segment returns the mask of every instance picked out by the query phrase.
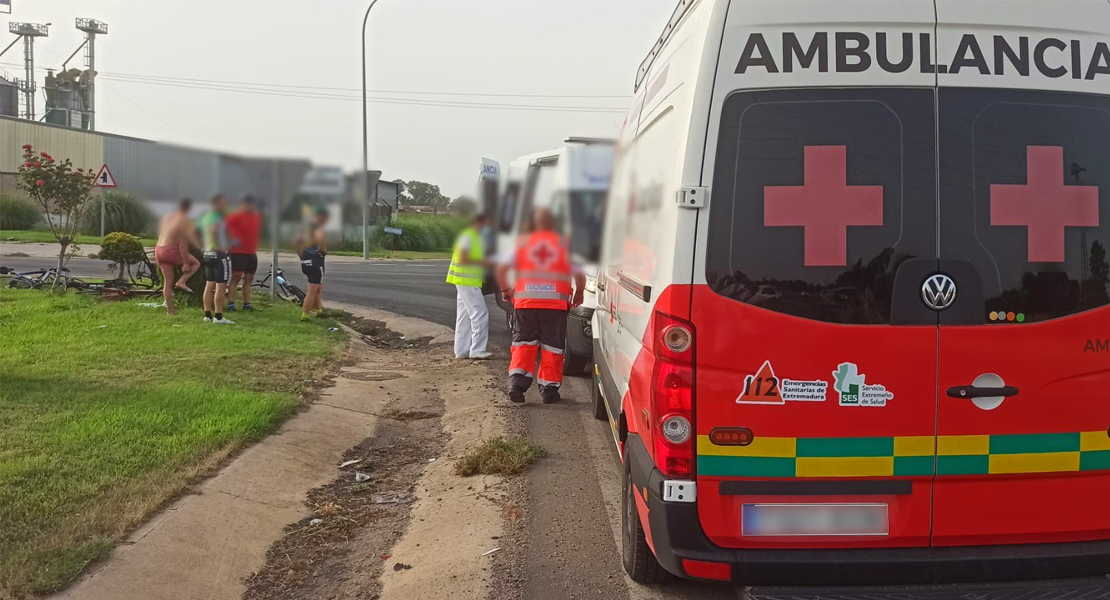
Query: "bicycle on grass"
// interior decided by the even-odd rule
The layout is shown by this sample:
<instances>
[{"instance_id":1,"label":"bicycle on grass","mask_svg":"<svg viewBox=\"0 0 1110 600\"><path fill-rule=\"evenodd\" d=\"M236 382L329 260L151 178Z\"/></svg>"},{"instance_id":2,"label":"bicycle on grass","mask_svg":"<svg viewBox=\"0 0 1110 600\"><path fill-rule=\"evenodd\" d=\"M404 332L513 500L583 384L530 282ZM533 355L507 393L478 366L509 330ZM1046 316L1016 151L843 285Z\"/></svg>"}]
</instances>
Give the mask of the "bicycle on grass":
<instances>
[{"instance_id":1,"label":"bicycle on grass","mask_svg":"<svg viewBox=\"0 0 1110 600\"><path fill-rule=\"evenodd\" d=\"M306 293L297 286L289 283L284 275L284 271L280 267L277 271L277 296L283 299L303 304ZM270 289L270 282L273 276L273 267L271 271L262 279L253 282L252 287L266 290Z\"/></svg>"}]
</instances>

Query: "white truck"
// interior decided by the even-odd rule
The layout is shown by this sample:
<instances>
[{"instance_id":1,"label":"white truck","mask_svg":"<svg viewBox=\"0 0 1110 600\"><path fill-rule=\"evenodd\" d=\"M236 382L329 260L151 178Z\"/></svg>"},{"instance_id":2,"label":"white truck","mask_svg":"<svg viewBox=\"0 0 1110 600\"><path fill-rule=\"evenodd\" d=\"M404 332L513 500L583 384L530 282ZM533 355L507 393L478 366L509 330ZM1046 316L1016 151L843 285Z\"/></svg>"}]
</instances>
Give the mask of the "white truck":
<instances>
[{"instance_id":1,"label":"white truck","mask_svg":"<svg viewBox=\"0 0 1110 600\"><path fill-rule=\"evenodd\" d=\"M509 164L502 193L493 219L497 250L501 255L513 250L522 231L526 231L535 207L549 207L557 220L560 231L568 240L573 261L586 270L587 282L584 305L570 310L564 370L566 374L580 374L592 363L593 337L592 319L596 304L596 277L605 207L614 156L614 141L605 139L571 137L562 147L520 157ZM511 330L513 306L496 294L498 305L504 310Z\"/></svg>"}]
</instances>

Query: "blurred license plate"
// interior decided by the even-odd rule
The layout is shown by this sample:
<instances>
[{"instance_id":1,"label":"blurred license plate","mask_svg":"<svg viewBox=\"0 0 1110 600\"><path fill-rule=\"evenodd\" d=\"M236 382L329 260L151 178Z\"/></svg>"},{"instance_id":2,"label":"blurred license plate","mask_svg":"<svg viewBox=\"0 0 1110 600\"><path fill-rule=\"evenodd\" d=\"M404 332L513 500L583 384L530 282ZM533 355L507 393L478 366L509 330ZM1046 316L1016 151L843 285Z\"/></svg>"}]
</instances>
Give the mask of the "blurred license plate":
<instances>
[{"instance_id":1,"label":"blurred license plate","mask_svg":"<svg viewBox=\"0 0 1110 600\"><path fill-rule=\"evenodd\" d=\"M889 534L888 508L887 504L744 504L742 508L742 536L883 536Z\"/></svg>"}]
</instances>

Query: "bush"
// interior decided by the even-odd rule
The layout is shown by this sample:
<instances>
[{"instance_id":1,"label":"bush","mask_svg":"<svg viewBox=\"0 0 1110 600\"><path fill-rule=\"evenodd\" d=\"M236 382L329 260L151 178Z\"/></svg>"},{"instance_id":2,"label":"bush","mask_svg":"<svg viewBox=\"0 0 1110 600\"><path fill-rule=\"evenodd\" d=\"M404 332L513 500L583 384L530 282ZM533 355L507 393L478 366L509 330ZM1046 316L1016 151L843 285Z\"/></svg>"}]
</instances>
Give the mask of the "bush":
<instances>
[{"instance_id":1,"label":"bush","mask_svg":"<svg viewBox=\"0 0 1110 600\"><path fill-rule=\"evenodd\" d=\"M519 437L496 437L487 440L460 458L455 466L455 473L465 477L479 474L488 475L510 475L520 473L533 463L547 455L547 450L534 441Z\"/></svg>"},{"instance_id":2,"label":"bush","mask_svg":"<svg viewBox=\"0 0 1110 600\"><path fill-rule=\"evenodd\" d=\"M125 270L129 270L130 266L140 263L145 259L145 249L139 238L124 232L114 232L104 237L98 258L112 262L112 268L118 269L118 277L123 278Z\"/></svg>"},{"instance_id":3,"label":"bush","mask_svg":"<svg viewBox=\"0 0 1110 600\"><path fill-rule=\"evenodd\" d=\"M24 230L34 228L41 220L42 214L39 208L26 201L7 196L0 196L0 229L9 230Z\"/></svg>"},{"instance_id":4,"label":"bush","mask_svg":"<svg viewBox=\"0 0 1110 600\"><path fill-rule=\"evenodd\" d=\"M399 215L391 226L403 229L403 236L386 235L383 230L384 225L377 225L371 231L371 245L385 249L409 251L433 251L449 249L453 246L455 238L466 226L465 220L450 216L427 216Z\"/></svg>"},{"instance_id":5,"label":"bush","mask_svg":"<svg viewBox=\"0 0 1110 600\"><path fill-rule=\"evenodd\" d=\"M127 193L109 192L104 195L106 219L105 226L106 232L123 232L137 236L141 236L149 231L154 222L154 215L144 202ZM101 199L93 197L89 203L82 217L80 225L80 233L88 235L99 235L101 231L100 219Z\"/></svg>"}]
</instances>

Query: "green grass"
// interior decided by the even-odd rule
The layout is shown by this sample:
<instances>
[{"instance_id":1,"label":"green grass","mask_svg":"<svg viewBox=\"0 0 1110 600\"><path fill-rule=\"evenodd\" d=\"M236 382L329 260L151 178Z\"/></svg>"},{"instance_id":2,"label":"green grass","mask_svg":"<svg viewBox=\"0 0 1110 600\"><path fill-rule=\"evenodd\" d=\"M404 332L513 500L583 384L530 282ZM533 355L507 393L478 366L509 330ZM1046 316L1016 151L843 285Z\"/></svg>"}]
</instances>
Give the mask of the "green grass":
<instances>
[{"instance_id":1,"label":"green grass","mask_svg":"<svg viewBox=\"0 0 1110 600\"><path fill-rule=\"evenodd\" d=\"M456 474L463 476L499 474L508 475L520 473L533 463L547 455L546 449L536 442L520 437L502 437L498 436L487 440L461 457L455 465Z\"/></svg>"},{"instance_id":2,"label":"green grass","mask_svg":"<svg viewBox=\"0 0 1110 600\"><path fill-rule=\"evenodd\" d=\"M50 231L38 230L0 230L0 243L10 243L14 242L27 243L58 243ZM80 245L99 245L103 239L98 236L84 235L77 235L77 243ZM145 247L153 247L157 242L156 238L139 238ZM14 239L9 241L9 237Z\"/></svg>"},{"instance_id":3,"label":"green grass","mask_svg":"<svg viewBox=\"0 0 1110 600\"><path fill-rule=\"evenodd\" d=\"M195 308L171 319L161 309L140 307L138 302L110 303L71 293L57 298L41 290L0 290L0 595L44 594L65 586L90 562L104 557L118 539L236 449L269 433L296 409L307 381L319 376L341 351L347 335L327 330L335 324L329 318L300 323L298 307L285 303L250 313L231 313L238 326L206 325Z\"/></svg>"}]
</instances>

